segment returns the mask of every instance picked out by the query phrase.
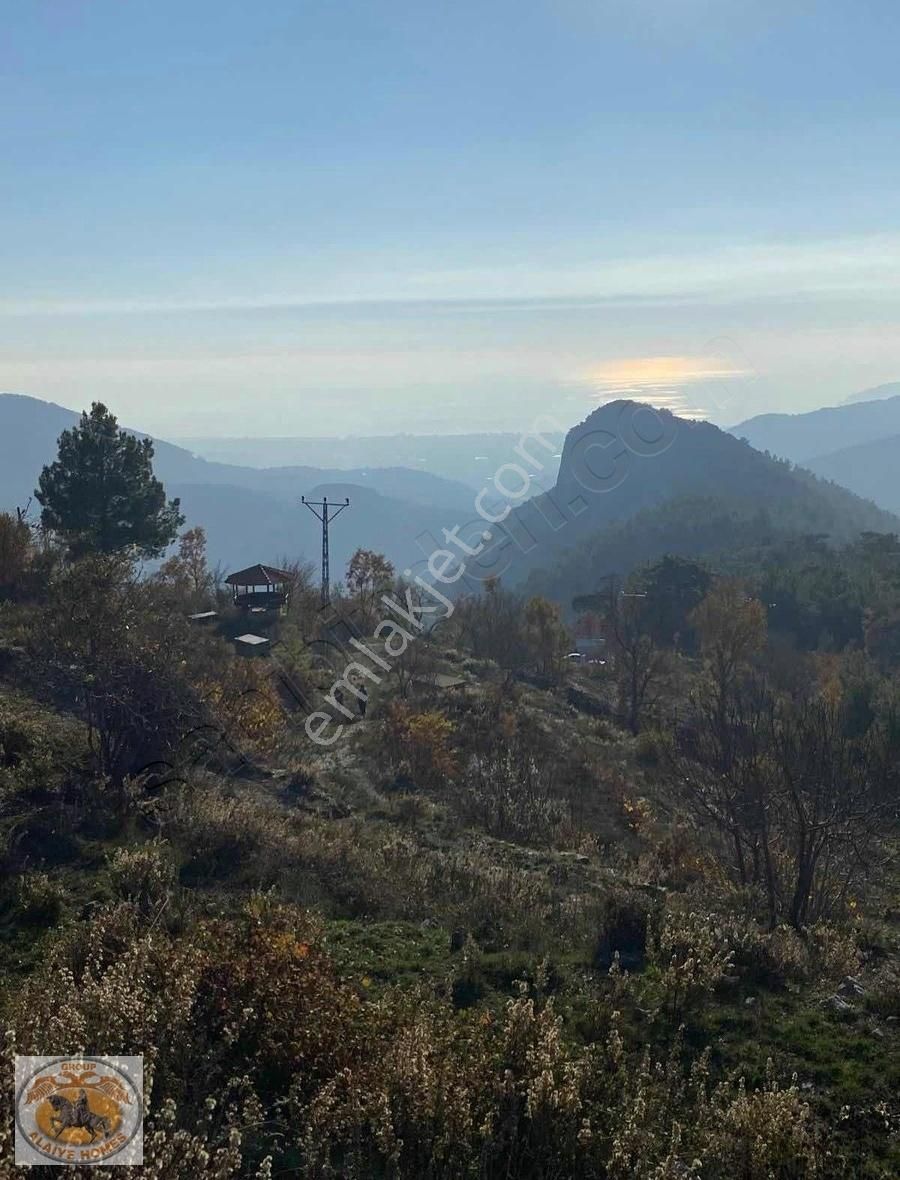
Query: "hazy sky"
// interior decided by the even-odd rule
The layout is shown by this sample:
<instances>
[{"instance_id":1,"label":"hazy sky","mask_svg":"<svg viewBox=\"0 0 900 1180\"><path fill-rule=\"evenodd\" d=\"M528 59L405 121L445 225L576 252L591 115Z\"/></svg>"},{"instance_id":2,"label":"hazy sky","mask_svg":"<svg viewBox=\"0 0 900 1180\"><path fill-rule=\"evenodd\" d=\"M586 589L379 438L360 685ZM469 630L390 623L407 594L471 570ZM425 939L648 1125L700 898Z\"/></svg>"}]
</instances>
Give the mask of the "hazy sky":
<instances>
[{"instance_id":1,"label":"hazy sky","mask_svg":"<svg viewBox=\"0 0 900 1180\"><path fill-rule=\"evenodd\" d=\"M900 376L900 73L900 9L895 0L367 0L47 0L0 2L0 389L34 394L76 408L101 397L127 422L162 435L429 432L517 428L545 407L569 425L614 391L633 388L732 423L759 409L811 407Z\"/></svg>"}]
</instances>

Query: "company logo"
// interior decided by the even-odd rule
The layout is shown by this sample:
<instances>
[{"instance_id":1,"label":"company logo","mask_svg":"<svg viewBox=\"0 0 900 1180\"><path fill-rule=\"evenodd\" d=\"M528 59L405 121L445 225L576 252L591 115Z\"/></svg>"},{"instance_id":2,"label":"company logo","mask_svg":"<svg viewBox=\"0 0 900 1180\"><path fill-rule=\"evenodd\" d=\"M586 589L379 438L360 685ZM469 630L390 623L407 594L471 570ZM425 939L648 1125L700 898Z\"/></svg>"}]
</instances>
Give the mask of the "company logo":
<instances>
[{"instance_id":1,"label":"company logo","mask_svg":"<svg viewBox=\"0 0 900 1180\"><path fill-rule=\"evenodd\" d=\"M16 1123L15 1164L100 1165L134 1165L143 1163L142 1113L143 1063L142 1056L114 1057L86 1056L82 1057L16 1056L15 1117Z\"/></svg>"}]
</instances>

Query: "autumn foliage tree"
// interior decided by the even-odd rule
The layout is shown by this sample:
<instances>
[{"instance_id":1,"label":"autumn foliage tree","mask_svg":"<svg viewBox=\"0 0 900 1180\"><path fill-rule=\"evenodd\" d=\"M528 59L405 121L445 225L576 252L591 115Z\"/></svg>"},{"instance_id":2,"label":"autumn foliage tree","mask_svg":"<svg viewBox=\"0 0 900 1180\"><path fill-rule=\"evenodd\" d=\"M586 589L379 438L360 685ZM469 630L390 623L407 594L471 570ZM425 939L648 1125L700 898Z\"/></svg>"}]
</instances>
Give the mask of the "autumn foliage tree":
<instances>
[{"instance_id":1,"label":"autumn foliage tree","mask_svg":"<svg viewBox=\"0 0 900 1180\"><path fill-rule=\"evenodd\" d=\"M359 610L359 623L368 631L375 622L376 606L381 596L389 591L392 585L394 574L394 568L391 562L382 554L375 551L358 548L351 557L346 570L346 582L349 589L356 599Z\"/></svg>"},{"instance_id":2,"label":"autumn foliage tree","mask_svg":"<svg viewBox=\"0 0 900 1180\"><path fill-rule=\"evenodd\" d=\"M172 587L192 606L200 606L208 603L214 587L214 576L207 563L205 530L199 526L188 530L181 535L177 554L169 558L160 568L158 577L161 582Z\"/></svg>"},{"instance_id":3,"label":"autumn foliage tree","mask_svg":"<svg viewBox=\"0 0 900 1180\"><path fill-rule=\"evenodd\" d=\"M541 675L555 680L561 675L564 665L564 659L570 642L568 633L562 621L560 609L558 605L541 596L534 596L526 602L524 610L525 638L529 653L536 669Z\"/></svg>"},{"instance_id":4,"label":"autumn foliage tree","mask_svg":"<svg viewBox=\"0 0 900 1180\"><path fill-rule=\"evenodd\" d=\"M692 613L692 623L698 630L702 652L709 662L714 681L721 692L725 692L733 682L740 666L764 647L766 636L766 614L761 602L749 594L738 579L725 578L719 581Z\"/></svg>"},{"instance_id":5,"label":"autumn foliage tree","mask_svg":"<svg viewBox=\"0 0 900 1180\"><path fill-rule=\"evenodd\" d=\"M765 609L760 601L750 596L739 579L723 578L716 584L692 613L691 622L697 632L701 651L707 663L723 766L727 765L733 748L734 728L728 716L742 671L753 657L761 651L766 642L767 624Z\"/></svg>"},{"instance_id":6,"label":"autumn foliage tree","mask_svg":"<svg viewBox=\"0 0 900 1180\"><path fill-rule=\"evenodd\" d=\"M277 685L267 665L237 658L214 679L203 681L198 687L210 717L219 723L223 740L237 750L267 755L273 751L286 722L286 714L278 693Z\"/></svg>"},{"instance_id":7,"label":"autumn foliage tree","mask_svg":"<svg viewBox=\"0 0 900 1180\"><path fill-rule=\"evenodd\" d=\"M391 701L381 724L381 737L390 765L396 775L408 777L416 786L428 788L438 786L456 774L457 766L452 744L454 725L443 713L436 711L416 712L404 701Z\"/></svg>"}]
</instances>

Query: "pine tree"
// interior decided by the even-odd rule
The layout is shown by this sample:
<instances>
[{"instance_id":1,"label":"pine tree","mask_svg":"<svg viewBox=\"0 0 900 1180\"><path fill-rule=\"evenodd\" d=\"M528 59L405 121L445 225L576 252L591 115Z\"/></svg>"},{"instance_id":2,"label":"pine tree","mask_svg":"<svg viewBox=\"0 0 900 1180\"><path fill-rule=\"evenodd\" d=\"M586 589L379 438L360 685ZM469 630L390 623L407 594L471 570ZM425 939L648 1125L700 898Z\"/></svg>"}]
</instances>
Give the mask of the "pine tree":
<instances>
[{"instance_id":1,"label":"pine tree","mask_svg":"<svg viewBox=\"0 0 900 1180\"><path fill-rule=\"evenodd\" d=\"M90 413L84 412L78 425L60 435L57 460L43 469L35 495L42 508L42 526L66 538L71 554L128 552L141 557L157 557L175 537L183 519L177 499L167 502L163 485L152 473L153 443L149 438L139 439L118 427L117 418L100 403L93 403Z\"/></svg>"}]
</instances>

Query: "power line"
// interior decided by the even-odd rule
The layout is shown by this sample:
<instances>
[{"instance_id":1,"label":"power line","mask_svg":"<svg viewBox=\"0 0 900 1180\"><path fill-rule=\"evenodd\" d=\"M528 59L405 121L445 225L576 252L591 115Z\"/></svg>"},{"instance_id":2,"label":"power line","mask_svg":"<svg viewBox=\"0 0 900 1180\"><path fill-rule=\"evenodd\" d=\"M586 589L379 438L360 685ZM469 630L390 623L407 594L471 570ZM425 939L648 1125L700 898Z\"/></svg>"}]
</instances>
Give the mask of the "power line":
<instances>
[{"instance_id":1,"label":"power line","mask_svg":"<svg viewBox=\"0 0 900 1180\"><path fill-rule=\"evenodd\" d=\"M322 524L321 600L322 607L327 607L330 603L329 537L329 524L345 508L350 506L349 498L339 502L329 504L325 496L322 501L311 501L302 496L301 503L309 509Z\"/></svg>"}]
</instances>

